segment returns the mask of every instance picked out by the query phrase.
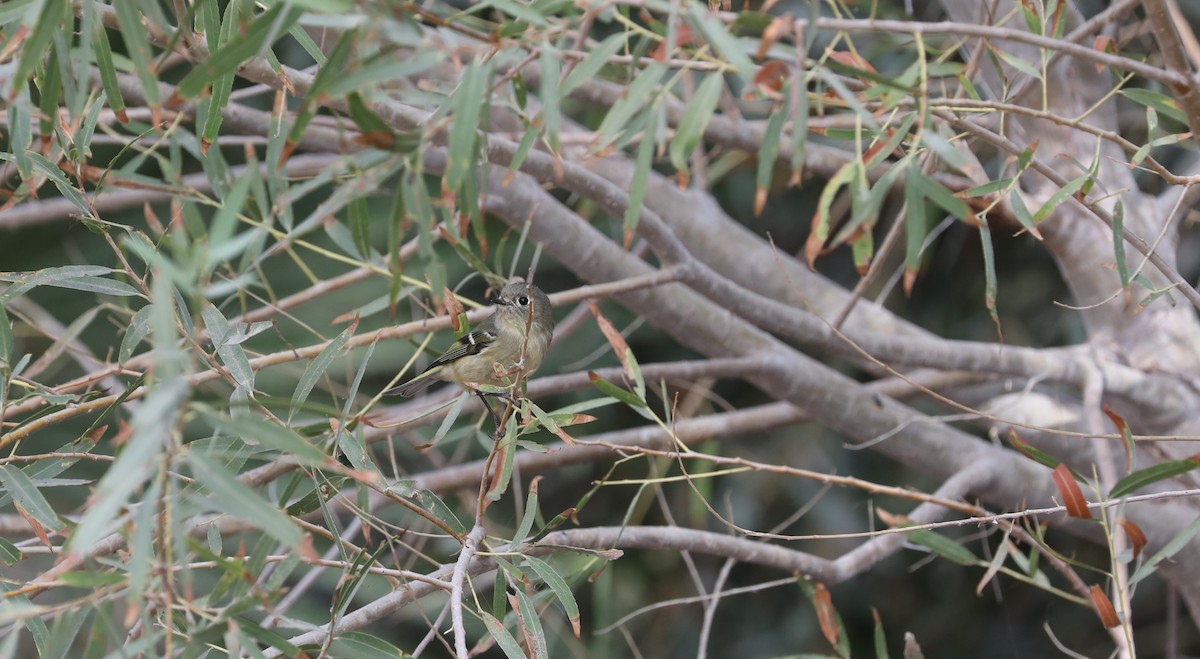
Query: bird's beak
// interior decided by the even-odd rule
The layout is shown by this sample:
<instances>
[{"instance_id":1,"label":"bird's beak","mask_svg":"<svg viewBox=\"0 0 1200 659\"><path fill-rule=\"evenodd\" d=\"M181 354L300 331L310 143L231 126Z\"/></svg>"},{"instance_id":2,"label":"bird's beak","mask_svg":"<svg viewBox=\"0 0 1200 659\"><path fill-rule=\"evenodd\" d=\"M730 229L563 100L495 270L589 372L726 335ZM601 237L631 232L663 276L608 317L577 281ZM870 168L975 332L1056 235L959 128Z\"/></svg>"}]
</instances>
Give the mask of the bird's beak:
<instances>
[{"instance_id":1,"label":"bird's beak","mask_svg":"<svg viewBox=\"0 0 1200 659\"><path fill-rule=\"evenodd\" d=\"M499 293L495 293L488 301L493 304L499 306L504 306L508 304L508 303Z\"/></svg>"}]
</instances>

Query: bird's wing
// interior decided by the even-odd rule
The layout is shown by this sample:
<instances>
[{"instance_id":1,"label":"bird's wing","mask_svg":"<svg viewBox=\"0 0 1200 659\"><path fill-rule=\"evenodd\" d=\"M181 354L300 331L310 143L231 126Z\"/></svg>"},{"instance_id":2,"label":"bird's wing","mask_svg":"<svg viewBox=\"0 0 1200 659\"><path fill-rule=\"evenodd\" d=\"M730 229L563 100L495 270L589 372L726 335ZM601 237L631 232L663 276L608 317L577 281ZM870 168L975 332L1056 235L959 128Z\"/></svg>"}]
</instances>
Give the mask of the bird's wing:
<instances>
[{"instance_id":1,"label":"bird's wing","mask_svg":"<svg viewBox=\"0 0 1200 659\"><path fill-rule=\"evenodd\" d=\"M489 345L497 340L498 334L492 326L488 325L478 327L459 339L457 343L434 361L426 371L438 366L453 362L463 357L477 354L481 352Z\"/></svg>"}]
</instances>

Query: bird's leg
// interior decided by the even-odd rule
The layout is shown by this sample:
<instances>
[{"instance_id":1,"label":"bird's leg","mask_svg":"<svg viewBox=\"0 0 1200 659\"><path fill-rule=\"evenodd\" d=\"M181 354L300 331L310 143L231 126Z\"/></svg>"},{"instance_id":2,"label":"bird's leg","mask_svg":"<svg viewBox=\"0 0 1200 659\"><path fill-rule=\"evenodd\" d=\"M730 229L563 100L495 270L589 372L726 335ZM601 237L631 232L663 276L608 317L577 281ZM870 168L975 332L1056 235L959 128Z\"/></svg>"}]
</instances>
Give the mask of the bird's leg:
<instances>
[{"instance_id":1,"label":"bird's leg","mask_svg":"<svg viewBox=\"0 0 1200 659\"><path fill-rule=\"evenodd\" d=\"M503 436L502 419L489 401L489 397L493 395L480 391L475 391L487 409L492 417L495 426L495 430L492 434L493 439L498 439Z\"/></svg>"}]
</instances>

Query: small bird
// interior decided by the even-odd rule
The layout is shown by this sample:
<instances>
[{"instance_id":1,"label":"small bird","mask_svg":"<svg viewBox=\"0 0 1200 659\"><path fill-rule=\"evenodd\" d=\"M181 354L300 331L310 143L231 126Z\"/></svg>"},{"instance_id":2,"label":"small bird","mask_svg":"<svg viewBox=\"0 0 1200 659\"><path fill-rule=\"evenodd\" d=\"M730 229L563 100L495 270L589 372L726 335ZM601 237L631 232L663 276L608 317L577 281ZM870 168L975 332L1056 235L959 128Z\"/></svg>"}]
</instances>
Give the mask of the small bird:
<instances>
[{"instance_id":1,"label":"small bird","mask_svg":"<svg viewBox=\"0 0 1200 659\"><path fill-rule=\"evenodd\" d=\"M400 385L385 391L385 395L410 396L438 381L454 382L472 390L481 397L499 426L499 418L477 386L481 384L503 386L511 383L518 374L527 376L542 364L552 338L554 326L550 300L543 291L531 283L515 282L505 286L490 300L496 307L495 312L458 341L420 374Z\"/></svg>"}]
</instances>

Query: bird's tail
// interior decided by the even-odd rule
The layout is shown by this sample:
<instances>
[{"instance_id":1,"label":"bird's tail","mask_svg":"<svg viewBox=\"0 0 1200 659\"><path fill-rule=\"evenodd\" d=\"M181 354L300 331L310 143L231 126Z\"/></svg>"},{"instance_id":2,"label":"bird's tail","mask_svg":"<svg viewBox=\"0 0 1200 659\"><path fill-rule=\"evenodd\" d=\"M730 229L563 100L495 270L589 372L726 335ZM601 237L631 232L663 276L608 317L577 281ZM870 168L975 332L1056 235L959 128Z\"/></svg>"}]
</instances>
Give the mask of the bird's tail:
<instances>
[{"instance_id":1,"label":"bird's tail","mask_svg":"<svg viewBox=\"0 0 1200 659\"><path fill-rule=\"evenodd\" d=\"M402 384L384 391L382 395L399 395L405 397L410 397L422 390L430 386L439 379L431 376L434 374L428 371Z\"/></svg>"}]
</instances>

